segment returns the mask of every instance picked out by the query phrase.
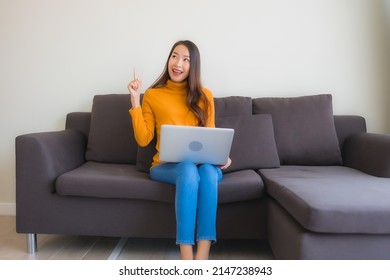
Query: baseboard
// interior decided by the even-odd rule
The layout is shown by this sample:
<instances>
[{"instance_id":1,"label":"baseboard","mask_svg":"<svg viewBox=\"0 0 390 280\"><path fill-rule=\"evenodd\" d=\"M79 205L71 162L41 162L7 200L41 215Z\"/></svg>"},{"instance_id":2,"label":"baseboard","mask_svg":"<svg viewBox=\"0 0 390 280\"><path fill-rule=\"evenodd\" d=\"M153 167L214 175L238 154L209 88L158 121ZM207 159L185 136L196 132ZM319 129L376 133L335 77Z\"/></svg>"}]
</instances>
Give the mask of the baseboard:
<instances>
[{"instance_id":1,"label":"baseboard","mask_svg":"<svg viewBox=\"0 0 390 280\"><path fill-rule=\"evenodd\" d=\"M16 204L14 203L0 203L0 216L15 216L16 214Z\"/></svg>"}]
</instances>

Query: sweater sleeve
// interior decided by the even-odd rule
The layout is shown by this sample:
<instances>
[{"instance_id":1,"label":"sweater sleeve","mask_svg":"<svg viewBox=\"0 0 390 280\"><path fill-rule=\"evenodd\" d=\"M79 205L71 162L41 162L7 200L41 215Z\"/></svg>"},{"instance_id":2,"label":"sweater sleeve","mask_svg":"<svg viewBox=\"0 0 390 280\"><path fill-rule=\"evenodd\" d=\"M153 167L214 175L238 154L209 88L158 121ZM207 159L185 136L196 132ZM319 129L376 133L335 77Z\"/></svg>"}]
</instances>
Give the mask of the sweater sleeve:
<instances>
[{"instance_id":1,"label":"sweater sleeve","mask_svg":"<svg viewBox=\"0 0 390 280\"><path fill-rule=\"evenodd\" d=\"M134 132L134 136L139 146L144 147L148 145L154 137L155 129L155 120L154 115L147 97L145 93L142 105L142 107L138 107L134 109L129 109L129 113L132 119L132 123Z\"/></svg>"},{"instance_id":2,"label":"sweater sleeve","mask_svg":"<svg viewBox=\"0 0 390 280\"><path fill-rule=\"evenodd\" d=\"M214 99L213 95L211 91L207 89L204 89L204 91L208 99L210 105L209 110L208 118L207 120L206 127L215 127L215 110Z\"/></svg>"}]
</instances>

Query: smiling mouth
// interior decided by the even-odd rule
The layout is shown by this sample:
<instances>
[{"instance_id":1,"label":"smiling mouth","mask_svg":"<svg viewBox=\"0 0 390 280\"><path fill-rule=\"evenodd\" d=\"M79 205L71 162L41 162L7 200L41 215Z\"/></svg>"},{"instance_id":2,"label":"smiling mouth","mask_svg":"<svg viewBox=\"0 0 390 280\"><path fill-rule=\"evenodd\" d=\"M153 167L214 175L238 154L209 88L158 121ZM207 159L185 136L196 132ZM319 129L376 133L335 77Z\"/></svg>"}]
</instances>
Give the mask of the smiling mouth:
<instances>
[{"instance_id":1,"label":"smiling mouth","mask_svg":"<svg viewBox=\"0 0 390 280\"><path fill-rule=\"evenodd\" d=\"M172 73L177 74L175 75L180 75L184 72L178 69L172 69Z\"/></svg>"}]
</instances>

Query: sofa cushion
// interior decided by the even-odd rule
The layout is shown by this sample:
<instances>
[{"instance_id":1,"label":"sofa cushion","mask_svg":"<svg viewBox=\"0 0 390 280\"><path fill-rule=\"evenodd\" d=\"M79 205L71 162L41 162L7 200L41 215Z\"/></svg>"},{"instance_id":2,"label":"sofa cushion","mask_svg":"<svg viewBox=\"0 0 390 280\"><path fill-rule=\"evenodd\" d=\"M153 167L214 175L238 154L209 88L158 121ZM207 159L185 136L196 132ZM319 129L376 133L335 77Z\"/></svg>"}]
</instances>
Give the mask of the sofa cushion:
<instances>
[{"instance_id":1,"label":"sofa cushion","mask_svg":"<svg viewBox=\"0 0 390 280\"><path fill-rule=\"evenodd\" d=\"M233 160L231 166L224 171L225 173L240 170L249 169L272 168L279 167L280 165L278 154L275 142L271 115L245 115L243 116L238 116L219 118L216 119L216 126L224 128L233 128L235 132L231 149L230 158Z\"/></svg>"},{"instance_id":2,"label":"sofa cushion","mask_svg":"<svg viewBox=\"0 0 390 280\"><path fill-rule=\"evenodd\" d=\"M267 193L272 197L304 228L308 230L321 233L370 234L390 234L390 228L389 218L390 212L390 179L375 177L364 173L357 170L342 166L282 166L278 169L264 169L260 171L266 186Z\"/></svg>"},{"instance_id":3,"label":"sofa cushion","mask_svg":"<svg viewBox=\"0 0 390 280\"><path fill-rule=\"evenodd\" d=\"M280 159L282 165L337 165L341 164L342 159L339 145L334 123L331 95L315 95L309 96L286 98L257 98L253 100L253 114L271 114L273 119L276 143Z\"/></svg>"},{"instance_id":4,"label":"sofa cushion","mask_svg":"<svg viewBox=\"0 0 390 280\"><path fill-rule=\"evenodd\" d=\"M157 151L156 147L157 139L156 134L155 136L152 140L148 145L144 147L138 146L136 165L138 171L149 173L150 169L152 165L153 158Z\"/></svg>"},{"instance_id":5,"label":"sofa cushion","mask_svg":"<svg viewBox=\"0 0 390 280\"><path fill-rule=\"evenodd\" d=\"M90 161L76 169L59 176L56 182L56 192L61 195L66 195L105 198L117 198L138 199L167 202L172 202L174 199L174 186L161 183L151 180L148 174L136 171L136 165L124 164L98 163Z\"/></svg>"},{"instance_id":6,"label":"sofa cushion","mask_svg":"<svg viewBox=\"0 0 390 280\"><path fill-rule=\"evenodd\" d=\"M263 181L259 174L253 170L243 170L239 171L233 172L223 175L223 180L219 183L218 194L218 204L229 203L258 199L264 198L265 194L265 190Z\"/></svg>"},{"instance_id":7,"label":"sofa cushion","mask_svg":"<svg viewBox=\"0 0 390 280\"><path fill-rule=\"evenodd\" d=\"M231 116L252 115L252 100L250 97L236 96L231 96L227 97L218 97L214 98L215 112L216 119L227 116ZM155 147L156 143L156 138L151 143L145 147L138 147L137 159L136 163L137 167L137 170L144 172L148 172L152 164L152 160L154 155L157 151Z\"/></svg>"},{"instance_id":8,"label":"sofa cushion","mask_svg":"<svg viewBox=\"0 0 390 280\"><path fill-rule=\"evenodd\" d=\"M94 97L91 116L91 121L86 154L86 159L92 161L108 163L136 163L137 148L137 144L134 138L131 120L128 111L131 106L128 94L109 94L107 95L98 95Z\"/></svg>"},{"instance_id":9,"label":"sofa cushion","mask_svg":"<svg viewBox=\"0 0 390 280\"><path fill-rule=\"evenodd\" d=\"M251 97L239 96L230 96L226 97L214 97L215 113L215 118L230 116L248 115L252 115L252 101Z\"/></svg>"},{"instance_id":10,"label":"sofa cushion","mask_svg":"<svg viewBox=\"0 0 390 280\"><path fill-rule=\"evenodd\" d=\"M87 197L106 198L134 199L174 203L175 193L175 186L150 180L149 174L137 171L135 165L87 162L85 164L76 169L59 176L56 182L56 192L60 195L66 196L66 195ZM260 176L254 170L245 170L224 175L223 179L219 185L219 203L226 203L256 199L264 197L264 185Z\"/></svg>"}]
</instances>

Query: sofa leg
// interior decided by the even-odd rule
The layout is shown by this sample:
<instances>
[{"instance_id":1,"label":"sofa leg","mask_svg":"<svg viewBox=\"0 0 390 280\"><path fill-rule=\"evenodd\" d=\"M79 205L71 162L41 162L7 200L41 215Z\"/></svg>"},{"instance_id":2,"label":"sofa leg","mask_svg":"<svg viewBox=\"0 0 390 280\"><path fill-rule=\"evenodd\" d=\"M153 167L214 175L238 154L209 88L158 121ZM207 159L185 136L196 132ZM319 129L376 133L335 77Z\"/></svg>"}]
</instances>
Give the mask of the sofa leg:
<instances>
[{"instance_id":1,"label":"sofa leg","mask_svg":"<svg viewBox=\"0 0 390 280\"><path fill-rule=\"evenodd\" d=\"M26 237L27 241L27 250L29 254L35 254L37 250L37 234L33 233L28 233Z\"/></svg>"}]
</instances>

